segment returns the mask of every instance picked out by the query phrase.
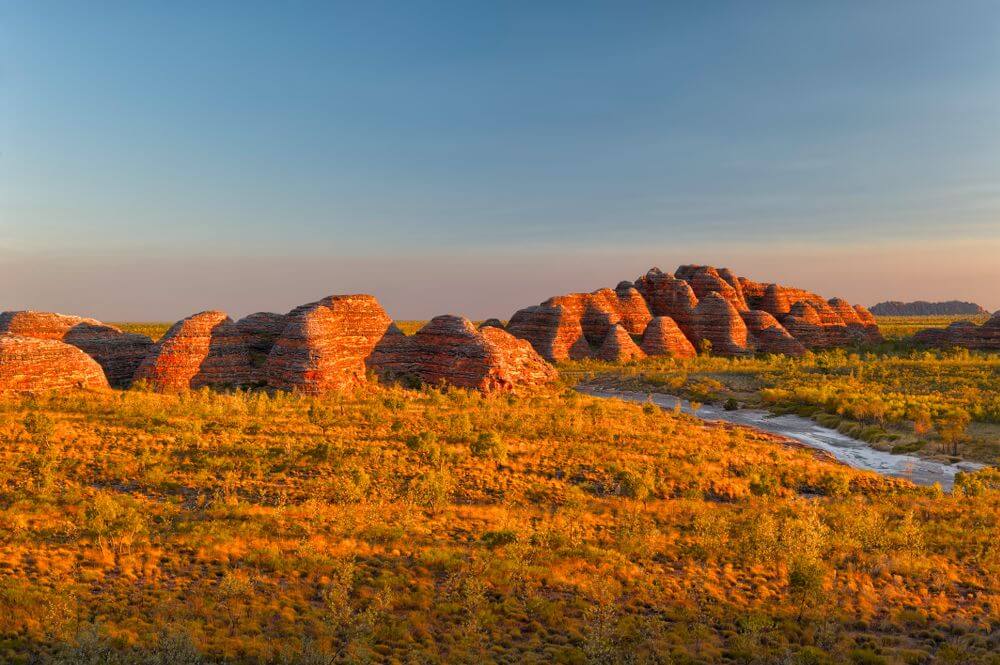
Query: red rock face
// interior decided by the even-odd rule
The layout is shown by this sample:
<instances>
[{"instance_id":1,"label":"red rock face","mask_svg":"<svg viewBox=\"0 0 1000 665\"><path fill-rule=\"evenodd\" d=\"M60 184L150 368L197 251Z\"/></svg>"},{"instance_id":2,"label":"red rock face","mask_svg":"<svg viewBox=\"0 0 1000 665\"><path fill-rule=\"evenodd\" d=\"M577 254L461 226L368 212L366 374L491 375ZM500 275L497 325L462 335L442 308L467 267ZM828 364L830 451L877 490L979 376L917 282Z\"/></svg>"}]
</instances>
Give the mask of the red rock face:
<instances>
[{"instance_id":1,"label":"red rock face","mask_svg":"<svg viewBox=\"0 0 1000 665\"><path fill-rule=\"evenodd\" d=\"M723 269L732 280L732 284L722 277L719 271L710 266L681 266L675 274L679 278L688 281L697 298L701 299L710 293L717 293L722 296L739 311L746 310L747 306L738 282L728 269Z\"/></svg>"},{"instance_id":2,"label":"red rock face","mask_svg":"<svg viewBox=\"0 0 1000 665\"><path fill-rule=\"evenodd\" d=\"M766 285L764 296L760 305L760 309L769 313L779 320L790 312L792 302L790 301L784 288L774 283Z\"/></svg>"},{"instance_id":3,"label":"red rock face","mask_svg":"<svg viewBox=\"0 0 1000 665\"><path fill-rule=\"evenodd\" d=\"M518 339L500 328L486 327L478 329L464 317L446 315L436 317L411 337L395 334L386 337L385 342L378 344L367 362L368 366L388 381L412 377L424 383L435 385L443 383L487 392L510 391L525 387L550 383L558 377L555 369L541 358L527 341Z\"/></svg>"},{"instance_id":4,"label":"red rock face","mask_svg":"<svg viewBox=\"0 0 1000 665\"><path fill-rule=\"evenodd\" d=\"M640 348L647 356L670 356L678 358L692 358L696 356L696 350L671 317L659 316L652 319L644 331Z\"/></svg>"},{"instance_id":5,"label":"red rock face","mask_svg":"<svg viewBox=\"0 0 1000 665\"><path fill-rule=\"evenodd\" d=\"M596 355L599 359L611 362L622 362L645 357L645 353L638 347L622 325L616 324L609 331Z\"/></svg>"},{"instance_id":6,"label":"red rock face","mask_svg":"<svg viewBox=\"0 0 1000 665\"><path fill-rule=\"evenodd\" d=\"M567 312L566 308L560 305L542 305L521 309L510 318L506 331L520 339L527 340L540 356L551 362L589 357L591 351L584 334L578 315Z\"/></svg>"},{"instance_id":7,"label":"red rock face","mask_svg":"<svg viewBox=\"0 0 1000 665\"><path fill-rule=\"evenodd\" d=\"M685 281L663 272L657 268L653 268L644 276L638 279L635 284L637 289L647 302L653 316L667 316L673 319L689 339L694 339L694 331L692 325L694 311L698 304L698 299L689 284Z\"/></svg>"},{"instance_id":8,"label":"red rock face","mask_svg":"<svg viewBox=\"0 0 1000 665\"><path fill-rule=\"evenodd\" d=\"M575 293L552 297L539 306L526 308L515 313L507 327L507 331L519 338L528 340L542 357L552 362L593 356L614 325L618 324L634 334L640 334L652 316L644 298L631 283L621 282L615 290L605 288L589 293Z\"/></svg>"},{"instance_id":9,"label":"red rock face","mask_svg":"<svg viewBox=\"0 0 1000 665\"><path fill-rule=\"evenodd\" d=\"M830 306L848 328L852 342L862 342L877 343L883 341L877 326L874 322L874 318L868 313L871 323L863 321L859 310L845 300L838 298L834 298L828 301Z\"/></svg>"},{"instance_id":10,"label":"red rock face","mask_svg":"<svg viewBox=\"0 0 1000 665\"><path fill-rule=\"evenodd\" d=\"M743 355L751 352L747 328L736 308L721 294L712 292L700 300L693 317L693 326L699 345L703 339L712 343L712 352L718 355Z\"/></svg>"},{"instance_id":11,"label":"red rock face","mask_svg":"<svg viewBox=\"0 0 1000 665\"><path fill-rule=\"evenodd\" d=\"M790 334L808 349L817 349L829 346L825 335L825 330L819 315L810 304L801 301L793 305L789 313L780 320L782 324Z\"/></svg>"},{"instance_id":12,"label":"red rock face","mask_svg":"<svg viewBox=\"0 0 1000 665\"><path fill-rule=\"evenodd\" d=\"M109 387L104 371L98 363L80 349L57 340L36 338L4 333L0 335L0 392L19 392L36 393L77 389L97 389Z\"/></svg>"},{"instance_id":13,"label":"red rock face","mask_svg":"<svg viewBox=\"0 0 1000 665\"><path fill-rule=\"evenodd\" d=\"M247 316L236 322L236 328L243 336L249 358L251 369L250 382L255 383L261 383L266 382L266 372L265 367L267 358L275 343L287 324L288 320L287 315L268 312L258 312Z\"/></svg>"},{"instance_id":14,"label":"red rock face","mask_svg":"<svg viewBox=\"0 0 1000 665\"><path fill-rule=\"evenodd\" d=\"M600 344L612 326L620 320L617 305L617 295L610 289L602 289L591 293L576 293L553 297L543 303L543 305L562 306L570 317L576 318L579 322L589 345L596 346Z\"/></svg>"},{"instance_id":15,"label":"red rock face","mask_svg":"<svg viewBox=\"0 0 1000 665\"><path fill-rule=\"evenodd\" d=\"M991 317L987 322L980 326L968 321L962 321L956 322L943 329L935 329L931 328L918 331L914 336L914 342L923 345L940 347L944 348L956 346L976 350L1000 350L1000 311Z\"/></svg>"},{"instance_id":16,"label":"red rock face","mask_svg":"<svg viewBox=\"0 0 1000 665\"><path fill-rule=\"evenodd\" d=\"M884 341L884 337L881 333L874 315L867 309L860 305L854 305L853 307L865 331L867 339L871 343L880 343Z\"/></svg>"},{"instance_id":17,"label":"red rock face","mask_svg":"<svg viewBox=\"0 0 1000 665\"><path fill-rule=\"evenodd\" d=\"M62 341L78 348L96 361L102 367L110 384L116 386L124 386L129 383L136 369L154 344L147 336L123 332L119 329L96 320L47 312L13 311L0 314L0 332L29 337Z\"/></svg>"},{"instance_id":18,"label":"red rock face","mask_svg":"<svg viewBox=\"0 0 1000 665\"><path fill-rule=\"evenodd\" d=\"M629 334L638 335L642 334L653 317L644 298L631 282L623 281L618 284L615 290L618 311L620 318L619 322Z\"/></svg>"},{"instance_id":19,"label":"red rock face","mask_svg":"<svg viewBox=\"0 0 1000 665\"><path fill-rule=\"evenodd\" d=\"M858 313L847 301L840 298L833 298L828 301L830 307L840 318L844 324L850 326L855 325L857 326L863 324Z\"/></svg>"},{"instance_id":20,"label":"red rock face","mask_svg":"<svg viewBox=\"0 0 1000 665\"><path fill-rule=\"evenodd\" d=\"M241 386L250 383L252 373L245 338L238 328L223 311L205 311L177 322L156 344L137 369L134 379L146 381L154 390L166 392L194 389L206 386Z\"/></svg>"},{"instance_id":21,"label":"red rock face","mask_svg":"<svg viewBox=\"0 0 1000 665\"><path fill-rule=\"evenodd\" d=\"M803 289L759 282L738 276L728 269L702 265L681 265L674 276L654 267L633 284L621 282L614 292L604 289L588 294L570 294L549 299L541 308L529 308L516 313L507 329L519 337L530 340L538 352L552 361L596 355L613 325L618 324L634 335L642 334L652 317L669 316L692 344L704 338L704 329L718 336L726 353L745 353L755 348L774 353L802 354L804 347L821 348L882 340L875 321L864 308L853 307L839 298L828 302L819 295ZM736 335L736 342L710 320L698 322L696 312L700 302L715 293L740 313L757 310L770 314L778 325L764 325L760 333L764 339L739 341L741 321L733 321L730 332ZM793 311L793 306L799 303L809 309ZM714 311L728 321L729 312ZM751 318L758 323L765 321L755 313ZM704 310L718 310L717 304ZM798 339L798 345L789 336Z\"/></svg>"},{"instance_id":22,"label":"red rock face","mask_svg":"<svg viewBox=\"0 0 1000 665\"><path fill-rule=\"evenodd\" d=\"M297 390L310 394L317 394L333 390L339 390L365 382L366 360L390 329L392 322L375 298L369 295L338 295L328 297L320 301L300 306L288 314L288 323L274 344L265 365L265 369L268 385L276 388Z\"/></svg>"},{"instance_id":23,"label":"red rock face","mask_svg":"<svg viewBox=\"0 0 1000 665\"><path fill-rule=\"evenodd\" d=\"M750 310L740 313L747 326L749 333L755 341L757 351L764 353L779 354L794 356L802 356L806 351L805 347L788 332L771 314L761 310Z\"/></svg>"}]
</instances>

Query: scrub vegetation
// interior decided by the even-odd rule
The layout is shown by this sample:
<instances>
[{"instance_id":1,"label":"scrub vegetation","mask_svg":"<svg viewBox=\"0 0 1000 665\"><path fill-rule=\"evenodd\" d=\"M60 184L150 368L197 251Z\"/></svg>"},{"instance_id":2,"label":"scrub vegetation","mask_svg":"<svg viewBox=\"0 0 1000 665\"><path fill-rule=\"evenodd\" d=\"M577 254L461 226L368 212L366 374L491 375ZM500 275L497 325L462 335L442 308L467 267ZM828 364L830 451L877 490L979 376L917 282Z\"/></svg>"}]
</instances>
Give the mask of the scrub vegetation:
<instances>
[{"instance_id":1,"label":"scrub vegetation","mask_svg":"<svg viewBox=\"0 0 1000 665\"><path fill-rule=\"evenodd\" d=\"M519 396L482 396L474 391L375 387L316 399L290 394L196 392L176 397L137 390L4 398L0 405L0 659L5 662L128 663L551 662L828 663L996 662L1000 621L1000 477L995 470L962 476L951 495L817 459L813 453L747 429L710 424L655 407L587 397L564 386Z\"/></svg>"}]
</instances>

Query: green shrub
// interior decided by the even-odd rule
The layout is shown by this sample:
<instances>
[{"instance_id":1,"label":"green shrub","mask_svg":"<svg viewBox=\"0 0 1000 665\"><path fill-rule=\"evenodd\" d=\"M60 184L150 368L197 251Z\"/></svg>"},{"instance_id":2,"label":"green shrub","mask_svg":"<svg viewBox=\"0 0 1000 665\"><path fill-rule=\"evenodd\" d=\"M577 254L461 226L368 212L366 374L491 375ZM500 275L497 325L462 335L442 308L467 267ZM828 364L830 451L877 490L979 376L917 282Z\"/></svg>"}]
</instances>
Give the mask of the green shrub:
<instances>
[{"instance_id":1,"label":"green shrub","mask_svg":"<svg viewBox=\"0 0 1000 665\"><path fill-rule=\"evenodd\" d=\"M477 437L470 445L470 449L473 456L478 458L491 460L501 464L506 463L508 454L506 443L494 432L482 432Z\"/></svg>"}]
</instances>

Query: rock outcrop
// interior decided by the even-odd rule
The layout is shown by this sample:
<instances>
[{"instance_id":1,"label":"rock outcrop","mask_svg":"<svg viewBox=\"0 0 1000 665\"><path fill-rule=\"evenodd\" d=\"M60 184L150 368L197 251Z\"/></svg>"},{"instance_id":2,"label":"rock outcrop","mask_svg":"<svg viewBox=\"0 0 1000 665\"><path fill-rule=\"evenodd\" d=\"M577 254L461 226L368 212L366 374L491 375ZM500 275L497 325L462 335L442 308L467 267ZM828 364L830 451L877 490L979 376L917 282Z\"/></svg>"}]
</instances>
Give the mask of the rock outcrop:
<instances>
[{"instance_id":1,"label":"rock outcrop","mask_svg":"<svg viewBox=\"0 0 1000 665\"><path fill-rule=\"evenodd\" d=\"M528 341L540 356L551 362L557 362L569 359L577 360L588 357L591 353L578 316L571 313L561 305L542 304L521 309L512 316L506 329L511 334L518 338Z\"/></svg>"},{"instance_id":2,"label":"rock outcrop","mask_svg":"<svg viewBox=\"0 0 1000 665\"><path fill-rule=\"evenodd\" d=\"M762 353L781 354L793 356L802 356L806 350L802 343L797 340L770 314L762 310L748 310L740 313L748 329L750 335L755 342L756 350Z\"/></svg>"},{"instance_id":3,"label":"rock outcrop","mask_svg":"<svg viewBox=\"0 0 1000 665\"><path fill-rule=\"evenodd\" d=\"M632 282L624 281L618 284L615 289L619 319L618 323L630 334L641 335L653 317L648 305L641 294Z\"/></svg>"},{"instance_id":4,"label":"rock outcrop","mask_svg":"<svg viewBox=\"0 0 1000 665\"><path fill-rule=\"evenodd\" d=\"M246 316L235 323L237 329L243 336L249 358L251 369L250 382L255 383L261 383L266 382L266 361L276 341L283 332L289 318L283 314L268 312L259 312Z\"/></svg>"},{"instance_id":5,"label":"rock outcrop","mask_svg":"<svg viewBox=\"0 0 1000 665\"><path fill-rule=\"evenodd\" d=\"M154 390L166 392L194 389L206 386L242 386L251 382L252 372L245 337L226 313L219 311L204 311L175 323L157 343L136 370L134 380L147 382Z\"/></svg>"},{"instance_id":6,"label":"rock outcrop","mask_svg":"<svg viewBox=\"0 0 1000 665\"><path fill-rule=\"evenodd\" d=\"M961 321L953 323L946 328L931 328L918 331L914 336L914 342L925 346L948 347L961 347L976 350L984 350L989 351L1000 350L1000 311L982 325L977 325L969 321Z\"/></svg>"},{"instance_id":7,"label":"rock outcrop","mask_svg":"<svg viewBox=\"0 0 1000 665\"><path fill-rule=\"evenodd\" d=\"M615 324L611 328L595 356L599 359L611 362L622 362L645 357L645 353L635 343L623 325Z\"/></svg>"},{"instance_id":8,"label":"rock outcrop","mask_svg":"<svg viewBox=\"0 0 1000 665\"><path fill-rule=\"evenodd\" d=\"M647 302L653 316L667 316L674 320L689 339L694 338L693 323L694 311L698 304L698 299L691 287L686 281L679 279L654 267L636 281L635 286Z\"/></svg>"},{"instance_id":9,"label":"rock outcrop","mask_svg":"<svg viewBox=\"0 0 1000 665\"><path fill-rule=\"evenodd\" d=\"M433 385L445 383L486 392L513 391L519 388L550 383L557 379L557 373L532 347L529 342L517 338L498 327L488 326L477 329L469 320L459 316L446 315L436 317L411 336L393 333L377 344L366 365L386 380L414 380Z\"/></svg>"},{"instance_id":10,"label":"rock outcrop","mask_svg":"<svg viewBox=\"0 0 1000 665\"><path fill-rule=\"evenodd\" d=\"M682 266L676 271L675 276L688 282L697 298L701 299L711 293L717 293L723 297L739 311L748 309L740 284L728 269L723 269L730 280L724 279L718 270L710 266Z\"/></svg>"},{"instance_id":11,"label":"rock outcrop","mask_svg":"<svg viewBox=\"0 0 1000 665\"><path fill-rule=\"evenodd\" d=\"M755 351L801 355L806 348L815 349L883 341L875 320L866 309L836 298L829 301L808 290L752 280L735 274L731 270L704 265L681 265L673 275L654 267L633 283L621 282L614 291L602 289L589 294L579 293L553 297L538 306L519 311L512 318L508 330L516 336L529 340L540 354L553 361L597 356L613 326L618 324L632 335L643 335L655 317L669 317L687 340L696 347L703 338L712 341L717 353L740 354ZM716 297L724 300L739 316L715 303ZM740 328L752 326L747 334Z\"/></svg>"},{"instance_id":12,"label":"rock outcrop","mask_svg":"<svg viewBox=\"0 0 1000 665\"><path fill-rule=\"evenodd\" d=\"M631 334L641 334L652 317L643 295L630 282L621 282L614 290L605 288L589 293L575 293L552 297L540 305L519 310L511 318L506 329L517 337L528 340L540 355L552 362L568 359L577 359L594 356L614 325L619 325Z\"/></svg>"},{"instance_id":13,"label":"rock outcrop","mask_svg":"<svg viewBox=\"0 0 1000 665\"><path fill-rule=\"evenodd\" d=\"M913 301L914 302L887 301L878 303L871 308L871 314L879 316L976 316L989 314L989 312L976 303L953 300L941 302Z\"/></svg>"},{"instance_id":14,"label":"rock outcrop","mask_svg":"<svg viewBox=\"0 0 1000 665\"><path fill-rule=\"evenodd\" d=\"M652 319L643 334L640 347L647 356L670 356L678 358L692 358L697 355L694 347L672 318L665 316L659 316Z\"/></svg>"},{"instance_id":15,"label":"rock outcrop","mask_svg":"<svg viewBox=\"0 0 1000 665\"><path fill-rule=\"evenodd\" d=\"M366 381L366 361L377 345L390 330L392 321L375 298L369 295L334 295L296 308L287 315L288 322L271 349L265 365L265 373L268 385L275 388L295 390L310 394L316 394L360 384Z\"/></svg>"},{"instance_id":16,"label":"rock outcrop","mask_svg":"<svg viewBox=\"0 0 1000 665\"><path fill-rule=\"evenodd\" d=\"M821 318L812 305L803 301L799 301L792 306L788 314L781 318L781 323L792 336L808 349L821 349L829 346Z\"/></svg>"},{"instance_id":17,"label":"rock outcrop","mask_svg":"<svg viewBox=\"0 0 1000 665\"><path fill-rule=\"evenodd\" d=\"M838 298L834 298L828 301L830 305L847 327L853 342L879 343L884 341L874 317L866 309L859 305L853 306L845 300Z\"/></svg>"},{"instance_id":18,"label":"rock outcrop","mask_svg":"<svg viewBox=\"0 0 1000 665\"><path fill-rule=\"evenodd\" d=\"M108 388L109 384L102 368L96 361L79 348L54 339L45 339L4 333L0 335L0 392L19 392L36 393L77 389L93 389Z\"/></svg>"},{"instance_id":19,"label":"rock outcrop","mask_svg":"<svg viewBox=\"0 0 1000 665\"><path fill-rule=\"evenodd\" d=\"M136 369L154 344L146 335L126 333L117 328L92 319L46 312L26 311L11 311L0 314L0 332L39 339L58 340L78 348L96 361L102 368L109 383L114 386L124 386L129 383Z\"/></svg>"},{"instance_id":20,"label":"rock outcrop","mask_svg":"<svg viewBox=\"0 0 1000 665\"><path fill-rule=\"evenodd\" d=\"M486 327L493 327L503 329L505 329L503 322L498 319L494 318L490 318L481 322L478 326L480 329Z\"/></svg>"},{"instance_id":21,"label":"rock outcrop","mask_svg":"<svg viewBox=\"0 0 1000 665\"><path fill-rule=\"evenodd\" d=\"M695 336L695 344L699 349L703 340L710 341L712 352L718 355L743 355L752 352L747 328L735 306L720 293L711 292L702 297L694 311L693 324Z\"/></svg>"}]
</instances>

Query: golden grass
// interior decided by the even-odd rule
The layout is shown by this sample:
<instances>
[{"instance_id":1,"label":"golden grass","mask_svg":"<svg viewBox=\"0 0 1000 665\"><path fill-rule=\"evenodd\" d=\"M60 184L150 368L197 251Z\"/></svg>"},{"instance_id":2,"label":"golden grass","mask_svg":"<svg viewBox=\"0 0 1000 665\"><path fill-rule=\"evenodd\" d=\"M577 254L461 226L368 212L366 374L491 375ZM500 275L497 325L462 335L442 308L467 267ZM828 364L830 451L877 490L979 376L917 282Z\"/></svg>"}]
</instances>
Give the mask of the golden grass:
<instances>
[{"instance_id":1,"label":"golden grass","mask_svg":"<svg viewBox=\"0 0 1000 665\"><path fill-rule=\"evenodd\" d=\"M930 662L991 662L1000 615L1000 495L996 473L963 479L953 496L816 460L810 453L745 429L711 425L652 407L590 398L561 387L509 398L467 392L370 387L350 394L311 398L288 394L97 392L0 399L0 662L50 658L57 662L324 662Z\"/></svg>"},{"instance_id":2,"label":"golden grass","mask_svg":"<svg viewBox=\"0 0 1000 665\"><path fill-rule=\"evenodd\" d=\"M954 315L952 316L881 316L876 318L880 330L885 338L889 340L900 340L911 336L919 330L927 328L943 328L957 321L971 321L977 324L981 324L988 320L989 315Z\"/></svg>"}]
</instances>

